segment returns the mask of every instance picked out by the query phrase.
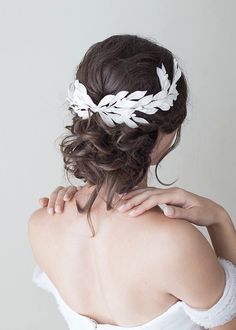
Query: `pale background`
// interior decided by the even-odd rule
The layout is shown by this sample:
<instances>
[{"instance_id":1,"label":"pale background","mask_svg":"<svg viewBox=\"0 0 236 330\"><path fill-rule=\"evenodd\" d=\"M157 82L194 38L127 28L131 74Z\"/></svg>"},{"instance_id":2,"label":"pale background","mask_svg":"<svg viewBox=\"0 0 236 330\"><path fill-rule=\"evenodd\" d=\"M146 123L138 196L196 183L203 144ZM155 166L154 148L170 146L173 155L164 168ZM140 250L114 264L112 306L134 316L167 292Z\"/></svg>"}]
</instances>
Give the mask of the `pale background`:
<instances>
[{"instance_id":1,"label":"pale background","mask_svg":"<svg viewBox=\"0 0 236 330\"><path fill-rule=\"evenodd\" d=\"M160 178L166 182L179 178L176 185L213 199L223 205L236 220L235 186L236 178L235 126L236 120L235 87L236 67L235 20L236 4L234 0L221 1L209 0L118 1L104 0L96 1L44 0L38 1L2 1L0 11L1 57L0 65L1 111L0 129L2 221L0 256L1 260L0 303L1 316L0 329L15 330L68 329L57 309L54 298L31 283L31 278L34 262L28 242L27 231L28 220L33 211L39 207L38 198L47 195L57 186L67 184L63 176L62 158L57 148L56 140L64 131L65 120L68 115L63 107L68 85L72 80L75 68L90 45L113 34L129 33L152 38L175 53L178 57L188 79L190 90L189 116L184 125L181 145L164 160L159 171ZM150 178L150 184L162 187L155 180ZM201 228L202 232L208 237L205 228Z\"/></svg>"}]
</instances>

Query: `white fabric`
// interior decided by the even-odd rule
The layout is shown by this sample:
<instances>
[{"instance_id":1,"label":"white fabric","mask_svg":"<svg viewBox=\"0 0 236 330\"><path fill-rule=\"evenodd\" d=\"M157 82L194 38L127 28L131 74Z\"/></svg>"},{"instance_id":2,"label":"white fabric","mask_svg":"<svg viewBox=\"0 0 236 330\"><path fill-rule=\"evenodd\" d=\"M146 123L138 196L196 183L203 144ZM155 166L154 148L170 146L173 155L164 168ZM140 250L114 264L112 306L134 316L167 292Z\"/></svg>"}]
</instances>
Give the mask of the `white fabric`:
<instances>
[{"instance_id":1,"label":"white fabric","mask_svg":"<svg viewBox=\"0 0 236 330\"><path fill-rule=\"evenodd\" d=\"M226 283L223 294L216 304L209 309L196 309L191 307L184 303L183 302L183 307L185 311L193 321L203 326L208 327L214 327L225 324L231 320L236 316L236 267L233 263L228 260L218 257L218 260L224 269L226 274Z\"/></svg>"},{"instance_id":2,"label":"white fabric","mask_svg":"<svg viewBox=\"0 0 236 330\"><path fill-rule=\"evenodd\" d=\"M56 300L58 308L68 325L70 330L90 330L94 329L101 330L181 330L193 330L208 329L212 327L224 324L233 319L236 314L236 267L229 261L219 257L218 259L225 271L226 275L226 285L222 296L217 303L208 310L196 309L192 308L182 301L179 301L170 307L167 311L150 321L142 325L133 327L126 327L107 324L101 324L86 316L73 311L63 300L58 291L49 278L46 273L42 271L37 264L34 269L32 281L38 286L53 294Z\"/></svg>"}]
</instances>

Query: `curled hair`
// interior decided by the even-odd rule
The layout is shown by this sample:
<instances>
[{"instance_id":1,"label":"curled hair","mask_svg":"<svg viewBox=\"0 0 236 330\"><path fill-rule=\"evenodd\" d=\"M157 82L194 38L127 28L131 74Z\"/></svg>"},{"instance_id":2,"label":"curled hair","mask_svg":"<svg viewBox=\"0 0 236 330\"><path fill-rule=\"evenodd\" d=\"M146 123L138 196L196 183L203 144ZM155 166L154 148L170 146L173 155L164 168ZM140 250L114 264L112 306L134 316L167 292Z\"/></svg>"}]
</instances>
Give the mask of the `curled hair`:
<instances>
[{"instance_id":1,"label":"curled hair","mask_svg":"<svg viewBox=\"0 0 236 330\"><path fill-rule=\"evenodd\" d=\"M158 110L155 114L150 115L137 111L138 115L149 121L149 124L138 124L138 128L131 128L123 123L110 127L105 124L98 113L93 113L89 108L89 119L83 119L76 114L73 109L68 107L72 114L72 124L65 127L70 132L62 140L60 147L63 157L65 172L91 185L96 186L85 206L82 209L76 201L78 212L88 213L88 221L94 237L95 233L91 222L90 211L102 185L106 186L106 202L107 210L112 209L112 201L115 193L119 194L127 192L142 181L146 174L151 163L151 153L157 140L159 132L171 133L177 129L175 142L161 157L156 165L155 174L158 181L162 184L167 186L172 185L161 182L157 175L157 168L161 160L172 150L177 146L180 140L181 125L186 117L187 85L183 71L176 87L179 94L169 111ZM155 94L161 90L160 82L156 73L156 66L160 67L163 62L169 77L169 81L173 80L173 54L167 49L148 39L135 35L124 34L112 36L91 46L76 69L76 79L86 86L87 92L96 105L106 94L114 94L124 90L131 92L139 90L147 90L146 95Z\"/></svg>"}]
</instances>

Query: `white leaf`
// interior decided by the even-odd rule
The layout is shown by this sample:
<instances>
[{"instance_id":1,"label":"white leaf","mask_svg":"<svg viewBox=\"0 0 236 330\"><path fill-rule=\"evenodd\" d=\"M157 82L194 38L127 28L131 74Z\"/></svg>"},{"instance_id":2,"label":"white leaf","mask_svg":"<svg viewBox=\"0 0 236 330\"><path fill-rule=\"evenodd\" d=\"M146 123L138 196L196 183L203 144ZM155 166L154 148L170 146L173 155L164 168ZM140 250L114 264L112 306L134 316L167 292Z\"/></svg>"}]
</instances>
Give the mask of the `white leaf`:
<instances>
[{"instance_id":1,"label":"white leaf","mask_svg":"<svg viewBox=\"0 0 236 330\"><path fill-rule=\"evenodd\" d=\"M174 93L174 92L176 89L176 83L179 79L181 76L181 72L179 68L178 69L175 76L171 86L170 85L169 93Z\"/></svg>"},{"instance_id":2,"label":"white leaf","mask_svg":"<svg viewBox=\"0 0 236 330\"><path fill-rule=\"evenodd\" d=\"M92 100L91 98L88 94L83 96L84 103L85 103L90 107L92 108L93 106L95 109L96 105Z\"/></svg>"},{"instance_id":3,"label":"white leaf","mask_svg":"<svg viewBox=\"0 0 236 330\"><path fill-rule=\"evenodd\" d=\"M86 96L87 92L86 87L81 83L78 81L78 90L79 90L81 94L85 94Z\"/></svg>"},{"instance_id":4,"label":"white leaf","mask_svg":"<svg viewBox=\"0 0 236 330\"><path fill-rule=\"evenodd\" d=\"M170 109L170 104L165 102L163 102L159 107L161 110L166 111Z\"/></svg>"},{"instance_id":5,"label":"white leaf","mask_svg":"<svg viewBox=\"0 0 236 330\"><path fill-rule=\"evenodd\" d=\"M160 107L164 102L165 104L165 99L159 99L161 100L157 100L150 103L150 105L146 106L151 108L156 107Z\"/></svg>"},{"instance_id":6,"label":"white leaf","mask_svg":"<svg viewBox=\"0 0 236 330\"><path fill-rule=\"evenodd\" d=\"M127 117L131 117L132 115L135 111L135 109L123 108L122 108L121 112L122 110L122 118L123 116Z\"/></svg>"},{"instance_id":7,"label":"white leaf","mask_svg":"<svg viewBox=\"0 0 236 330\"><path fill-rule=\"evenodd\" d=\"M78 114L78 115L84 119L88 119L89 117L88 111L84 110L80 110L78 109L74 111Z\"/></svg>"},{"instance_id":8,"label":"white leaf","mask_svg":"<svg viewBox=\"0 0 236 330\"><path fill-rule=\"evenodd\" d=\"M143 118L141 117L139 117L135 116L137 117L132 117L133 120L140 123L148 124L149 122Z\"/></svg>"},{"instance_id":9,"label":"white leaf","mask_svg":"<svg viewBox=\"0 0 236 330\"><path fill-rule=\"evenodd\" d=\"M150 95L145 96L137 102L136 106L144 106L149 103L150 103L151 99L152 101L153 96L152 94Z\"/></svg>"},{"instance_id":10,"label":"white leaf","mask_svg":"<svg viewBox=\"0 0 236 330\"><path fill-rule=\"evenodd\" d=\"M113 105L116 101L116 95L113 95L113 97L109 103L108 106L108 108L110 108L112 104Z\"/></svg>"},{"instance_id":11,"label":"white leaf","mask_svg":"<svg viewBox=\"0 0 236 330\"><path fill-rule=\"evenodd\" d=\"M107 103L112 102L110 101L114 99L114 95L109 94L109 95L104 96L100 101L98 105L99 109L100 108L105 105L107 105Z\"/></svg>"},{"instance_id":12,"label":"white leaf","mask_svg":"<svg viewBox=\"0 0 236 330\"><path fill-rule=\"evenodd\" d=\"M114 114L110 113L109 115L115 122L120 124L123 123L123 119L121 115L119 114Z\"/></svg>"},{"instance_id":13,"label":"white leaf","mask_svg":"<svg viewBox=\"0 0 236 330\"><path fill-rule=\"evenodd\" d=\"M115 126L113 121L112 120L109 116L110 115L106 115L104 112L100 111L99 110L99 115L100 115L102 119L107 125L112 127Z\"/></svg>"},{"instance_id":14,"label":"white leaf","mask_svg":"<svg viewBox=\"0 0 236 330\"><path fill-rule=\"evenodd\" d=\"M137 91L133 92L129 95L127 97L128 100L133 99L139 99L143 97L147 92L148 91Z\"/></svg>"},{"instance_id":15,"label":"white leaf","mask_svg":"<svg viewBox=\"0 0 236 330\"><path fill-rule=\"evenodd\" d=\"M166 74L166 70L164 64L162 62L162 70L164 74Z\"/></svg>"},{"instance_id":16,"label":"white leaf","mask_svg":"<svg viewBox=\"0 0 236 330\"><path fill-rule=\"evenodd\" d=\"M138 101L126 100L128 99L123 99L121 100L116 102L115 106L121 108L132 108L137 102Z\"/></svg>"},{"instance_id":17,"label":"white leaf","mask_svg":"<svg viewBox=\"0 0 236 330\"><path fill-rule=\"evenodd\" d=\"M163 98L167 96L167 92L164 90L162 91L161 91L157 93L153 96L153 100L163 99Z\"/></svg>"},{"instance_id":18,"label":"white leaf","mask_svg":"<svg viewBox=\"0 0 236 330\"><path fill-rule=\"evenodd\" d=\"M170 86L170 81L168 80L167 79L164 83L164 90L168 90L168 89Z\"/></svg>"},{"instance_id":19,"label":"white leaf","mask_svg":"<svg viewBox=\"0 0 236 330\"><path fill-rule=\"evenodd\" d=\"M124 118L124 123L130 127L133 128L135 128L139 126L133 121L128 118Z\"/></svg>"},{"instance_id":20,"label":"white leaf","mask_svg":"<svg viewBox=\"0 0 236 330\"><path fill-rule=\"evenodd\" d=\"M164 86L167 79L168 81L168 74L164 73L166 72L164 65L162 65L164 69L164 70L158 67L156 67L157 74L159 78L161 86L162 91L164 88Z\"/></svg>"},{"instance_id":21,"label":"white leaf","mask_svg":"<svg viewBox=\"0 0 236 330\"><path fill-rule=\"evenodd\" d=\"M150 114L150 115L155 113L160 109L156 108L145 108L147 107L144 108L138 111L148 114Z\"/></svg>"},{"instance_id":22,"label":"white leaf","mask_svg":"<svg viewBox=\"0 0 236 330\"><path fill-rule=\"evenodd\" d=\"M129 92L127 91L121 91L117 93L115 97L115 100L118 101L124 98Z\"/></svg>"}]
</instances>

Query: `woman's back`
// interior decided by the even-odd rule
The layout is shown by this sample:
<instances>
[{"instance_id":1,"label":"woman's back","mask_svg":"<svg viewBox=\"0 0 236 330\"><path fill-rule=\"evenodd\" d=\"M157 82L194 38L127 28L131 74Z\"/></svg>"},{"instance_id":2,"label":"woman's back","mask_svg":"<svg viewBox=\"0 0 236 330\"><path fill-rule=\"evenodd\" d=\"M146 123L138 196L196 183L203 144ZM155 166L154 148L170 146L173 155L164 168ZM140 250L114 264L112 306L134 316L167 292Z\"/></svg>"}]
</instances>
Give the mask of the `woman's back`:
<instances>
[{"instance_id":1,"label":"woman's back","mask_svg":"<svg viewBox=\"0 0 236 330\"><path fill-rule=\"evenodd\" d=\"M160 209L157 207L134 219L115 210L106 211L104 202L98 197L93 205L91 216L96 234L94 238L90 238L90 232L85 214L78 214L75 201L76 197L82 206L87 198L83 191L71 201L66 203L64 214L56 214L52 217L46 215L46 211L41 209L42 215L37 226L33 249L39 264L43 268L57 288L65 302L76 312L94 319L98 322L116 325L134 326L148 322L166 311L171 306L179 300L166 292L162 284L166 284L167 276L163 263L167 247L164 243L163 233L167 221L175 221L165 219Z\"/></svg>"}]
</instances>

